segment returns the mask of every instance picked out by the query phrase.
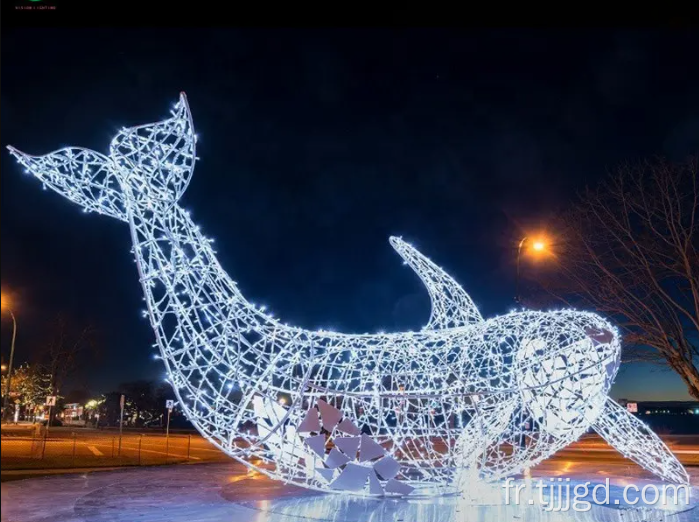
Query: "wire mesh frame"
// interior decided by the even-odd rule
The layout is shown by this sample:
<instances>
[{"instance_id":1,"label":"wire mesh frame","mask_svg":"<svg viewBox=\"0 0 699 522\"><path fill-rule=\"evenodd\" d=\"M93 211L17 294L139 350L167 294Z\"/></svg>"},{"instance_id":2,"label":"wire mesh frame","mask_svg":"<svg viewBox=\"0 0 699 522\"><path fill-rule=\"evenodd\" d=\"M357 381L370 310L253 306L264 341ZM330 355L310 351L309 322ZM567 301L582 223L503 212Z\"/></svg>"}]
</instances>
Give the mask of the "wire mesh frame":
<instances>
[{"instance_id":1,"label":"wire mesh frame","mask_svg":"<svg viewBox=\"0 0 699 522\"><path fill-rule=\"evenodd\" d=\"M312 331L286 325L244 298L237 285L219 265L212 245L177 202L190 181L196 159L196 137L187 101L183 94L167 120L123 129L113 138L109 155L71 146L40 157L10 149L20 162L46 185L85 208L129 223L134 253L147 305L147 311L169 379L186 414L202 434L223 451L272 477L313 489L375 495L410 493L414 487L427 483L441 489L463 483L465 472L478 468L480 479L492 480L522 471L567 446L592 426L613 445L651 471L676 482L687 482L686 472L656 435L635 423L625 421L623 431L608 420L624 416L607 395L618 368L620 338L617 330L602 317L588 312L565 310L546 312L520 311L484 320L469 296L448 274L400 238L391 237L391 244L423 281L432 300L431 318L421 331L381 334L344 334L322 330ZM297 430L309 417L314 424L317 416L322 426L303 434ZM457 430L450 425L451 419L465 416L473 421ZM342 422L361 433L348 436L337 428ZM376 459L362 459L363 447L372 448ZM334 453L336 439L346 447ZM371 444L388 445L382 453ZM401 470L394 474L391 459ZM351 456L355 443L362 446Z\"/></svg>"}]
</instances>

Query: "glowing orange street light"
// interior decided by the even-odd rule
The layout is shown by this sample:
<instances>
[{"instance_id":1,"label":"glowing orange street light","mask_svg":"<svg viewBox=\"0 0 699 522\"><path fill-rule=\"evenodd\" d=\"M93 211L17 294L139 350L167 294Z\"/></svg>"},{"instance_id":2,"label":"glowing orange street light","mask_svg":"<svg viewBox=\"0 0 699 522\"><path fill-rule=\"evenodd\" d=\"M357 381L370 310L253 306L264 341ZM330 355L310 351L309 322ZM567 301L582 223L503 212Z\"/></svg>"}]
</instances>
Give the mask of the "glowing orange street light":
<instances>
[{"instance_id":1,"label":"glowing orange street light","mask_svg":"<svg viewBox=\"0 0 699 522\"><path fill-rule=\"evenodd\" d=\"M15 344L17 325L14 313L11 308L11 304L8 296L4 292L1 296L1 309L4 311L8 311L13 321L13 329L10 356L8 366L8 371L3 403L2 419L4 420L8 413L9 393L10 395L12 373Z\"/></svg>"},{"instance_id":2,"label":"glowing orange street light","mask_svg":"<svg viewBox=\"0 0 699 522\"><path fill-rule=\"evenodd\" d=\"M523 246L530 240L526 235L520 241L518 245L516 267L517 265L516 274L516 289L515 302L519 303L521 300L519 293L520 267L520 260ZM542 255L548 252L548 240L544 237L541 237L531 240L531 250L532 255Z\"/></svg>"}]
</instances>

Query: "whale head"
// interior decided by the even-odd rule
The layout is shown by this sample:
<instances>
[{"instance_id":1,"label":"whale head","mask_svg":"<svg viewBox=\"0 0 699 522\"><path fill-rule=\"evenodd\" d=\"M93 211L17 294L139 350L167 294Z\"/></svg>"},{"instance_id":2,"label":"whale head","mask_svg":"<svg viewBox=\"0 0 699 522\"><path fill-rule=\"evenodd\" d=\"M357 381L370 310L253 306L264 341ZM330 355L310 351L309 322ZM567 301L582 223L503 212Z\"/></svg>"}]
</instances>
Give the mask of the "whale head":
<instances>
[{"instance_id":1,"label":"whale head","mask_svg":"<svg viewBox=\"0 0 699 522\"><path fill-rule=\"evenodd\" d=\"M531 417L545 434L557 438L576 438L593 424L602 411L610 389L619 368L621 349L621 336L617 329L598 314L582 311L564 310L559 312L541 313L529 313L527 331L523 337L515 357L516 377L523 404Z\"/></svg>"},{"instance_id":2,"label":"whale head","mask_svg":"<svg viewBox=\"0 0 699 522\"><path fill-rule=\"evenodd\" d=\"M128 209L137 205L154 212L167 211L183 194L191 179L196 158L196 143L191 114L185 94L181 93L178 101L172 109L170 118L153 123L122 128L111 141L108 155L81 147L66 147L41 156L30 155L8 146L9 151L29 173L38 178L44 185L79 205L87 212L96 212L128 222Z\"/></svg>"}]
</instances>

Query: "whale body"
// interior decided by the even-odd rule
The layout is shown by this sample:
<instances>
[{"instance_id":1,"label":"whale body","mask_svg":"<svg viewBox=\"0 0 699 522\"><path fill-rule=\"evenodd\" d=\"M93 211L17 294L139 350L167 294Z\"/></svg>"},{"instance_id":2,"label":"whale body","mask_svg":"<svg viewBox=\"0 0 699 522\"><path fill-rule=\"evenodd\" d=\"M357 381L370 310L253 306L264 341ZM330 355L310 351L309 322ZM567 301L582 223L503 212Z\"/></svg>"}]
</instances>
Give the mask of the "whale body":
<instances>
[{"instance_id":1,"label":"whale body","mask_svg":"<svg viewBox=\"0 0 699 522\"><path fill-rule=\"evenodd\" d=\"M187 100L183 93L167 119L118 131L107 154L73 146L37 156L9 149L28 172L84 209L124 221L129 226L135 259L157 345L180 406L200 433L231 457L271 477L311 489L369 495L441 494L464 488L472 480L494 480L520 473L550 456L593 428L619 451L665 480L688 484L686 471L664 444L652 431L607 396L619 366L621 339L617 330L607 319L589 311L565 310L545 312L524 310L484 319L464 289L438 266L399 237L389 238L392 246L423 281L432 301L432 316L421 331L374 334L352 334L310 330L287 325L248 301L218 262L212 244L178 202L190 182L196 160L196 137Z\"/></svg>"}]
</instances>

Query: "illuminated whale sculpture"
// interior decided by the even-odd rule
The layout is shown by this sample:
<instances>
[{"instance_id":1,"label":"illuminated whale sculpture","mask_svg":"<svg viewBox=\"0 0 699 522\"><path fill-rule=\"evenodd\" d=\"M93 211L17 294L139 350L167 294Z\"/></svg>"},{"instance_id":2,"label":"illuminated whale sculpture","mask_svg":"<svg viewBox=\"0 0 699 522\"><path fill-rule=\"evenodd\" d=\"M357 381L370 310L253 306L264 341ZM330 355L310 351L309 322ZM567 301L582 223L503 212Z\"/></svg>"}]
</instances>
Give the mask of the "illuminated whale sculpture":
<instances>
[{"instance_id":1,"label":"illuminated whale sculpture","mask_svg":"<svg viewBox=\"0 0 699 522\"><path fill-rule=\"evenodd\" d=\"M129 223L135 258L159 352L182 409L204 437L232 457L269 476L310 489L378 496L437 495L460 490L471 480L495 480L522 472L570 444L592 428L622 453L665 480L688 483L685 469L657 436L607 396L618 369L620 341L616 328L596 314L571 310L548 312L520 311L484 320L466 292L436 265L398 237L390 243L424 282L432 301L432 315L422 331L360 335L308 330L284 324L247 300L219 264L211 245L178 202L190 182L196 160L196 138L187 101L183 93L166 120L120 130L111 143L109 155L73 146L37 157L9 148L25 169L51 188L89 211L110 216Z\"/></svg>"}]
</instances>

